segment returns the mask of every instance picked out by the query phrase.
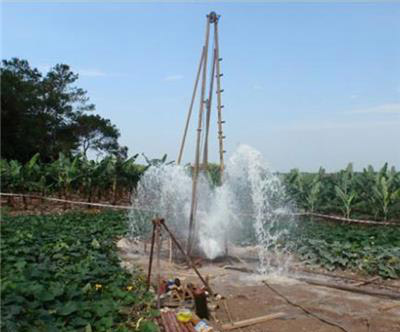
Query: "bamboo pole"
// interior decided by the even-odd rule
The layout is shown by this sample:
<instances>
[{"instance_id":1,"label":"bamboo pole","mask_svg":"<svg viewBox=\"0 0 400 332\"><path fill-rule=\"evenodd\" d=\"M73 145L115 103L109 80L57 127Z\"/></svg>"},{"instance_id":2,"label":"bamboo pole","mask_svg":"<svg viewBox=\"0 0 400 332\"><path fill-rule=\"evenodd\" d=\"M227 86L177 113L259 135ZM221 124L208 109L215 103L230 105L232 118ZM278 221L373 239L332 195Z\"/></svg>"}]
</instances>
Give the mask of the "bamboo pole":
<instances>
[{"instance_id":1,"label":"bamboo pole","mask_svg":"<svg viewBox=\"0 0 400 332\"><path fill-rule=\"evenodd\" d=\"M191 207L189 221L189 230L187 246L187 252L189 256L191 254L193 237L194 237L193 226L195 219L196 212L197 188L199 170L200 150L200 145L202 126L202 118L204 110L204 102L206 85L207 71L207 64L208 50L210 27L210 17L211 16L207 15L206 34L205 39L204 54L203 65L202 82L199 113L196 145L196 149L195 160L192 178L192 192Z\"/></svg>"},{"instance_id":2,"label":"bamboo pole","mask_svg":"<svg viewBox=\"0 0 400 332\"><path fill-rule=\"evenodd\" d=\"M200 60L197 73L191 101L185 126L182 140L177 162L178 166L181 163L183 152L187 134L188 129L192 113L194 103L196 95L197 89L201 71L203 65L205 49L203 45Z\"/></svg>"},{"instance_id":3,"label":"bamboo pole","mask_svg":"<svg viewBox=\"0 0 400 332\"><path fill-rule=\"evenodd\" d=\"M161 268L160 264L161 244L161 235L160 220L156 218L155 225L156 229L155 230L157 242L157 292L157 309L160 310L160 306L161 280Z\"/></svg>"},{"instance_id":4,"label":"bamboo pole","mask_svg":"<svg viewBox=\"0 0 400 332\"><path fill-rule=\"evenodd\" d=\"M209 96L207 102L206 124L205 133L204 149L203 154L203 169L207 171L208 165L208 142L210 123L211 114L212 106L212 100L214 81L215 74L216 60L216 51L214 47L213 55L212 68L210 78Z\"/></svg>"},{"instance_id":5,"label":"bamboo pole","mask_svg":"<svg viewBox=\"0 0 400 332\"><path fill-rule=\"evenodd\" d=\"M152 237L151 242L151 246L149 260L148 272L147 281L147 292L150 288L152 265L154 248L155 236L156 226L154 221L152 221L153 223Z\"/></svg>"},{"instance_id":6,"label":"bamboo pole","mask_svg":"<svg viewBox=\"0 0 400 332\"><path fill-rule=\"evenodd\" d=\"M276 313L258 317L244 320L231 323L224 324L221 326L222 330L227 331L243 327L245 327L256 324L264 322L275 319L281 318L285 316L285 313L281 312Z\"/></svg>"},{"instance_id":7,"label":"bamboo pole","mask_svg":"<svg viewBox=\"0 0 400 332\"><path fill-rule=\"evenodd\" d=\"M220 76L221 78L220 60L219 56L220 56L219 46L218 31L218 24L219 16L214 24L215 51L216 61L216 67L217 89L217 108L218 122L217 120L218 128L219 151L220 163L220 173L221 181L222 183L224 168L224 146L223 139L224 139L222 126L223 122L222 117L222 110L221 91L222 93L221 87L221 83Z\"/></svg>"}]
</instances>

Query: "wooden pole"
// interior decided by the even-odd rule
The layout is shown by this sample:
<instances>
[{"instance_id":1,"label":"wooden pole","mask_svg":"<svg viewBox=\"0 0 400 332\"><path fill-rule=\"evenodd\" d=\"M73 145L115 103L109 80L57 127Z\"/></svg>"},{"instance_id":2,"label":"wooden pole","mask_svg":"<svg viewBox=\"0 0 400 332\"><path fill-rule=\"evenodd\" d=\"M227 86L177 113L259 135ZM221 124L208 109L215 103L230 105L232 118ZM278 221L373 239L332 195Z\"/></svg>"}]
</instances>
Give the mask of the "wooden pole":
<instances>
[{"instance_id":1,"label":"wooden pole","mask_svg":"<svg viewBox=\"0 0 400 332\"><path fill-rule=\"evenodd\" d=\"M285 316L285 313L281 312L276 313L258 317L244 320L232 323L223 324L221 327L223 331L231 330L256 324L283 317Z\"/></svg>"},{"instance_id":2,"label":"wooden pole","mask_svg":"<svg viewBox=\"0 0 400 332\"><path fill-rule=\"evenodd\" d=\"M191 254L193 237L194 237L193 226L196 214L197 186L199 170L200 150L200 145L202 126L202 120L204 109L206 83L207 73L207 68L208 46L209 42L210 22L210 17L208 14L207 17L206 32L205 41L204 52L202 80L202 84L200 102L200 107L198 121L196 148L195 160L192 178L192 192L191 207L189 219L189 230L187 246L187 252L189 256Z\"/></svg>"},{"instance_id":3,"label":"wooden pole","mask_svg":"<svg viewBox=\"0 0 400 332\"><path fill-rule=\"evenodd\" d=\"M154 220L153 221L153 228L152 233L151 246L149 260L148 272L147 281L147 292L150 288L152 265L154 248L155 236L156 226Z\"/></svg>"},{"instance_id":4,"label":"wooden pole","mask_svg":"<svg viewBox=\"0 0 400 332\"><path fill-rule=\"evenodd\" d=\"M210 123L212 104L212 100L214 81L215 74L216 60L216 52L214 47L213 56L212 67L210 79L209 96L207 102L206 124L205 133L205 137L203 155L203 165L202 165L204 170L207 170L208 166L208 142Z\"/></svg>"},{"instance_id":5,"label":"wooden pole","mask_svg":"<svg viewBox=\"0 0 400 332\"><path fill-rule=\"evenodd\" d=\"M220 56L219 46L218 31L218 24L219 16L214 24L215 51L216 61L216 67L217 89L217 108L218 122L217 120L218 128L219 151L220 161L220 171L221 183L223 179L224 165L224 145L223 141L224 139L222 124L225 122L222 120L222 111L223 105L222 107L221 92L222 92L221 85L221 77L220 60L219 55Z\"/></svg>"},{"instance_id":6,"label":"wooden pole","mask_svg":"<svg viewBox=\"0 0 400 332\"><path fill-rule=\"evenodd\" d=\"M203 278L198 270L187 253L186 254L182 247L167 226L164 219L160 219L160 223L165 229L170 236L173 241L178 249L179 249L185 258L189 266L193 269L204 285L210 294L210 295L214 295L207 281Z\"/></svg>"},{"instance_id":7,"label":"wooden pole","mask_svg":"<svg viewBox=\"0 0 400 332\"><path fill-rule=\"evenodd\" d=\"M161 244L161 234L160 219L155 219L155 224L156 230L155 230L157 242L157 292L157 308L159 311L160 307L161 279L161 268L160 264Z\"/></svg>"},{"instance_id":8,"label":"wooden pole","mask_svg":"<svg viewBox=\"0 0 400 332\"><path fill-rule=\"evenodd\" d=\"M197 89L201 71L203 65L205 49L204 46L203 46L200 60L197 73L191 101L187 118L184 130L184 132L178 157L177 162L178 166L181 163L184 147L188 129L192 113L194 103L196 95Z\"/></svg>"}]
</instances>

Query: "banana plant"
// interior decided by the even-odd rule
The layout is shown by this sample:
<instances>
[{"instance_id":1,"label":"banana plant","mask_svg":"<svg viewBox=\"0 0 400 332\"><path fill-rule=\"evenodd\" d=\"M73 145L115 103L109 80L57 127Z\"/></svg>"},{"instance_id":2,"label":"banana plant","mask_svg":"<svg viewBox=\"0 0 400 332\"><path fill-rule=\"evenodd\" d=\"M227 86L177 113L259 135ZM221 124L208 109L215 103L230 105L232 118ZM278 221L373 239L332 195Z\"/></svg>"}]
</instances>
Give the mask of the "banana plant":
<instances>
[{"instance_id":1,"label":"banana plant","mask_svg":"<svg viewBox=\"0 0 400 332\"><path fill-rule=\"evenodd\" d=\"M79 178L80 174L78 165L79 163L80 156L78 155L71 160L70 158L61 153L60 152L59 157L56 161L52 163L51 168L52 176L57 188L59 193L59 197L63 197L64 199L68 199L71 192L72 186L74 182ZM66 207L66 204L63 205Z\"/></svg>"},{"instance_id":2,"label":"banana plant","mask_svg":"<svg viewBox=\"0 0 400 332\"><path fill-rule=\"evenodd\" d=\"M375 182L372 187L371 198L371 202L375 207L375 216L381 214L386 221L390 214L392 207L400 201L399 173L397 173L393 167L389 172L387 168L387 164L385 164L383 168L376 174L375 178Z\"/></svg>"},{"instance_id":3,"label":"banana plant","mask_svg":"<svg viewBox=\"0 0 400 332\"><path fill-rule=\"evenodd\" d=\"M343 189L336 185L335 187L335 191L337 196L341 201L343 205L342 209L343 213L346 218L350 218L351 213L354 201L354 200L357 196L356 191L346 192Z\"/></svg>"},{"instance_id":4,"label":"banana plant","mask_svg":"<svg viewBox=\"0 0 400 332\"><path fill-rule=\"evenodd\" d=\"M284 177L284 181L286 185L286 189L297 205L299 207L305 208L303 193L304 193L304 182L303 178L298 169L293 169Z\"/></svg>"},{"instance_id":5,"label":"banana plant","mask_svg":"<svg viewBox=\"0 0 400 332\"><path fill-rule=\"evenodd\" d=\"M112 204L116 204L118 198L122 197L124 191L127 191L130 197L137 184L139 180L141 175L150 165L146 167L140 167L134 163L139 154L137 154L132 157L125 159L119 157L113 156L109 158L108 167L108 172L111 174L112 178L111 193L112 191Z\"/></svg>"},{"instance_id":6,"label":"banana plant","mask_svg":"<svg viewBox=\"0 0 400 332\"><path fill-rule=\"evenodd\" d=\"M38 191L39 187L39 182L41 175L42 169L41 164L40 166L38 162L39 158L39 153L37 153L25 164L23 165L22 174L23 172L24 184L24 191L28 193L30 192L34 192Z\"/></svg>"},{"instance_id":7,"label":"banana plant","mask_svg":"<svg viewBox=\"0 0 400 332\"><path fill-rule=\"evenodd\" d=\"M23 189L23 193L29 193L36 192L40 190L40 182L39 182L41 174L42 169L38 162L39 158L39 153L36 153L29 161L24 164L22 169ZM23 200L24 208L27 209L27 200L26 196L23 196Z\"/></svg>"},{"instance_id":8,"label":"banana plant","mask_svg":"<svg viewBox=\"0 0 400 332\"><path fill-rule=\"evenodd\" d=\"M92 202L92 199L95 188L96 183L99 181L98 176L98 171L102 163L97 163L92 160L88 160L85 156L81 162L80 168L81 176L79 180L81 192L86 196L88 203Z\"/></svg>"},{"instance_id":9,"label":"banana plant","mask_svg":"<svg viewBox=\"0 0 400 332\"><path fill-rule=\"evenodd\" d=\"M8 161L5 159L0 159L0 166L1 186L1 191L3 192L7 192L11 191L10 186L9 188L10 178L10 169Z\"/></svg>"},{"instance_id":10,"label":"banana plant","mask_svg":"<svg viewBox=\"0 0 400 332\"><path fill-rule=\"evenodd\" d=\"M286 187L289 193L295 200L296 204L311 213L315 212L316 207L320 200L321 186L321 178L324 173L322 167L316 175L300 173L298 169L294 169L285 177Z\"/></svg>"},{"instance_id":11,"label":"banana plant","mask_svg":"<svg viewBox=\"0 0 400 332\"><path fill-rule=\"evenodd\" d=\"M11 160L10 162L2 161L1 168L2 176L1 181L2 179L2 191L5 187L8 192L13 193L21 193L24 187L23 172L23 165L15 160ZM11 206L14 206L14 199L11 195L8 200L8 202Z\"/></svg>"},{"instance_id":12,"label":"banana plant","mask_svg":"<svg viewBox=\"0 0 400 332\"><path fill-rule=\"evenodd\" d=\"M313 213L315 211L315 207L319 199L320 195L321 187L321 183L319 174L318 174L313 177L313 178L306 196L306 200L309 212Z\"/></svg>"},{"instance_id":13,"label":"banana plant","mask_svg":"<svg viewBox=\"0 0 400 332\"><path fill-rule=\"evenodd\" d=\"M339 177L337 186L335 184L335 193L341 204L340 209L342 210L343 214L346 218L350 218L351 214L357 195L356 191L354 189L354 176L352 163L349 163L346 169L338 174Z\"/></svg>"},{"instance_id":14,"label":"banana plant","mask_svg":"<svg viewBox=\"0 0 400 332\"><path fill-rule=\"evenodd\" d=\"M143 152L142 154L143 158L144 158L149 166L153 166L158 167L164 165L170 165L175 163L175 161L171 161L167 162L167 154L164 154L163 157L159 158L149 159Z\"/></svg>"}]
</instances>

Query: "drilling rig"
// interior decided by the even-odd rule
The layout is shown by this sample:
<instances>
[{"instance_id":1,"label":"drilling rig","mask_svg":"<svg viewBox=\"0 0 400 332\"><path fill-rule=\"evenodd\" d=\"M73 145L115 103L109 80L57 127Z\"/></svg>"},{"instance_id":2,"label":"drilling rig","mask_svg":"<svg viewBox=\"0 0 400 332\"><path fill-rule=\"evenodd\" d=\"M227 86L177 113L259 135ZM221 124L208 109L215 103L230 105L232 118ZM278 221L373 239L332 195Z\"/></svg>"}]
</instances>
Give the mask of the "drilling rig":
<instances>
[{"instance_id":1,"label":"drilling rig","mask_svg":"<svg viewBox=\"0 0 400 332\"><path fill-rule=\"evenodd\" d=\"M191 206L189 220L189 230L187 244L187 255L191 254L195 232L198 180L200 172L207 172L208 166L208 152L210 125L213 102L213 94L216 93L216 105L219 153L220 172L221 182L223 178L224 164L224 140L223 129L222 110L223 108L221 95L223 91L221 87L221 61L218 34L218 24L221 17L213 11L206 16L206 26L205 41L202 49L193 91L185 125L181 144L177 160L177 164L181 163L189 125L192 115L197 93L200 85L200 96L198 117L196 138L195 157L192 174L192 189ZM207 71L211 73L207 81ZM210 64L207 63L210 56ZM211 40L212 46L209 46Z\"/></svg>"}]
</instances>

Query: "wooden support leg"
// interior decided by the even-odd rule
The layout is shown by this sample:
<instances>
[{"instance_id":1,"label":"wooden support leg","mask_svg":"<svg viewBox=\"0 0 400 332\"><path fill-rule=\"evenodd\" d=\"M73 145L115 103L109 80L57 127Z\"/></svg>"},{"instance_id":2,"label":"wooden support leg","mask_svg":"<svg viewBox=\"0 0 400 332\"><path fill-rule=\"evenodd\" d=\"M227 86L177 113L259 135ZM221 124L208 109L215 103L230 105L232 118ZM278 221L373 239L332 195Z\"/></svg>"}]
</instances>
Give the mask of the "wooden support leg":
<instances>
[{"instance_id":1,"label":"wooden support leg","mask_svg":"<svg viewBox=\"0 0 400 332\"><path fill-rule=\"evenodd\" d=\"M150 252L149 261L148 271L147 282L147 292L150 288L150 284L152 265L154 248L155 236L156 226L153 220L153 228L152 235Z\"/></svg>"},{"instance_id":2,"label":"wooden support leg","mask_svg":"<svg viewBox=\"0 0 400 332\"><path fill-rule=\"evenodd\" d=\"M168 241L169 245L169 264L172 264L173 254L173 246L172 248L173 243L171 237L170 237Z\"/></svg>"},{"instance_id":3,"label":"wooden support leg","mask_svg":"<svg viewBox=\"0 0 400 332\"><path fill-rule=\"evenodd\" d=\"M209 285L206 280L202 277L200 273L196 267L193 263L191 259L185 252L179 243L166 225L164 219L159 219L160 224L161 224L170 236L176 246L181 252L184 256L189 266L191 266L206 288L210 295L214 295Z\"/></svg>"},{"instance_id":4,"label":"wooden support leg","mask_svg":"<svg viewBox=\"0 0 400 332\"><path fill-rule=\"evenodd\" d=\"M161 271L160 262L161 242L161 230L159 220L156 220L155 231L157 242L157 308L159 311L160 307L161 279Z\"/></svg>"}]
</instances>

